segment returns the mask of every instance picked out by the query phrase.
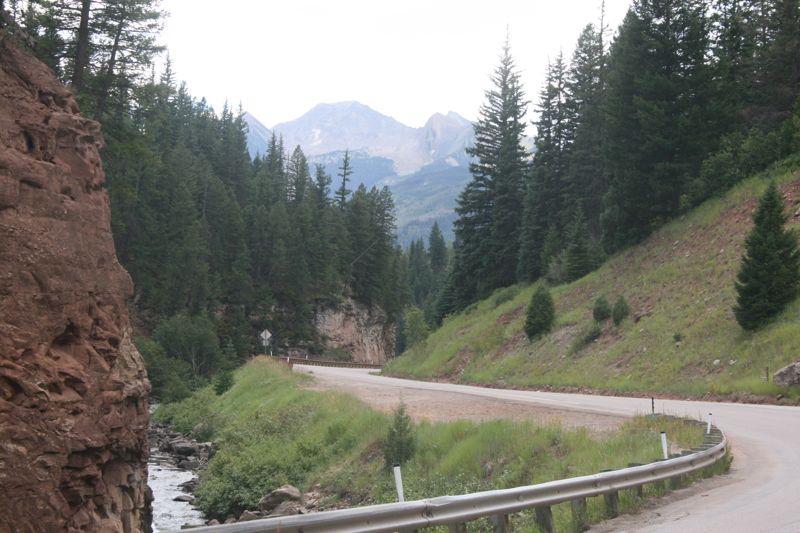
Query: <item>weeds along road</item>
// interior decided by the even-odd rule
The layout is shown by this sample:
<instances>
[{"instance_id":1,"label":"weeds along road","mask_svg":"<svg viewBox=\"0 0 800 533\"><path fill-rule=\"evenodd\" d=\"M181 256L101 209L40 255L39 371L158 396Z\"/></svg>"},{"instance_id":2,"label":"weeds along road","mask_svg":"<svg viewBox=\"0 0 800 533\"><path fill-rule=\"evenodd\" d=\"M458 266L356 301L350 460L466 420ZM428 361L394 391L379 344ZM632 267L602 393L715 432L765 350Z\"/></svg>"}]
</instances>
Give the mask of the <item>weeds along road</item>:
<instances>
[{"instance_id":1,"label":"weeds along road","mask_svg":"<svg viewBox=\"0 0 800 533\"><path fill-rule=\"evenodd\" d=\"M707 412L713 412L715 424L725 432L732 446L734 461L729 474L677 492L666 498L664 505L648 509L637 515L621 517L597 526L598 531L699 532L800 532L800 408L794 407L656 399L656 412L705 419ZM480 404L483 398L515 406L530 406L562 413L569 411L577 414L576 422L600 420L601 429L617 419L650 412L650 399L508 390L439 383L423 382L372 375L370 370L301 366L294 369L315 375L318 388L342 390L356 395L379 408L386 410L386 397L393 397L396 404L402 399L408 403L432 393L454 395L452 404L461 406L463 417L475 419L471 404ZM375 390L383 391L376 400Z\"/></svg>"}]
</instances>

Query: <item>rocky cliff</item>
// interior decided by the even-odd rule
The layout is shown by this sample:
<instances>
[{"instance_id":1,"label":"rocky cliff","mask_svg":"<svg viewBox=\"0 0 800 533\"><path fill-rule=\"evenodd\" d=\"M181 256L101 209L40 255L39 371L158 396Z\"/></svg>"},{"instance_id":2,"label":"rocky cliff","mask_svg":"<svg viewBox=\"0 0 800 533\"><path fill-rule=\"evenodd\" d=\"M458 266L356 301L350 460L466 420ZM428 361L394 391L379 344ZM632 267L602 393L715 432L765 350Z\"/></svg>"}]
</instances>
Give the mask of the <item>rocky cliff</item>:
<instances>
[{"instance_id":1,"label":"rocky cliff","mask_svg":"<svg viewBox=\"0 0 800 533\"><path fill-rule=\"evenodd\" d=\"M395 334L394 325L389 322L385 313L377 308L370 308L349 298L336 307L319 310L315 317L315 325L318 331L327 341L328 345L342 350L350 354L353 361L376 364L383 364L394 354Z\"/></svg>"},{"instance_id":2,"label":"rocky cliff","mask_svg":"<svg viewBox=\"0 0 800 533\"><path fill-rule=\"evenodd\" d=\"M110 214L99 150L102 141L98 124L82 117L74 99L43 64L17 49L0 29L0 531L150 531L147 483L147 396L149 388L142 360L131 342L126 302L132 293L131 279L116 259L110 227Z\"/></svg>"}]
</instances>

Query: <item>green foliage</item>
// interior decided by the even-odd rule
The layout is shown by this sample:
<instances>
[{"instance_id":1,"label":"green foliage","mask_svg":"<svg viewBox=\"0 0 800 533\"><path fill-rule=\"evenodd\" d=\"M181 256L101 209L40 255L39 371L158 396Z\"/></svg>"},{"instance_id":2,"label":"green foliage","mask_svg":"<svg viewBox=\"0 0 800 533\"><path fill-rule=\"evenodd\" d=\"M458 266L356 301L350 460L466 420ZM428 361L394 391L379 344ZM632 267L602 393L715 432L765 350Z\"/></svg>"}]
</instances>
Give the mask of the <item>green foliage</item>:
<instances>
[{"instance_id":1,"label":"green foliage","mask_svg":"<svg viewBox=\"0 0 800 533\"><path fill-rule=\"evenodd\" d=\"M411 420L407 413L405 404L402 401L394 411L393 418L393 422L389 429L385 439L382 444L385 468L389 468L396 464L402 464L407 462L413 458L416 448L416 444L413 427Z\"/></svg>"},{"instance_id":2,"label":"green foliage","mask_svg":"<svg viewBox=\"0 0 800 533\"><path fill-rule=\"evenodd\" d=\"M380 452L393 426L403 427L398 433L406 436L413 432L415 452L403 463L405 493L409 500L483 490L508 488L625 466L629 462L644 462L659 454L659 430L665 430L678 445L688 448L702 441L702 426L638 416L617 431L596 437L584 429L566 430L557 425L537 426L530 422L502 420L480 423L461 421L445 424L422 423L414 427L398 408L394 420L370 410L351 396L300 390L305 379L269 361L254 360L238 371L235 385L221 397L206 387L182 403L161 407L154 416L187 433L195 429L216 442L218 450L201 479L196 494L198 506L210 517L222 517L255 508L262 495L287 482L305 490L312 483L321 483L330 497L324 505L336 507L342 500L353 506L396 501L392 477L386 473L387 458ZM566 520L567 508L553 507L557 520Z\"/></svg>"},{"instance_id":3,"label":"green foliage","mask_svg":"<svg viewBox=\"0 0 800 533\"><path fill-rule=\"evenodd\" d=\"M737 321L745 330L755 330L781 311L796 297L800 286L800 255L796 233L783 227L788 219L784 212L784 199L773 181L760 200L758 208L753 217L754 227L748 235L745 244L746 249L736 281L737 301L734 312Z\"/></svg>"},{"instance_id":4,"label":"green foliage","mask_svg":"<svg viewBox=\"0 0 800 533\"><path fill-rule=\"evenodd\" d=\"M527 336L530 340L534 340L545 333L549 332L555 321L555 306L552 297L546 287L540 285L534 293L528 307L524 329Z\"/></svg>"},{"instance_id":5,"label":"green foliage","mask_svg":"<svg viewBox=\"0 0 800 533\"><path fill-rule=\"evenodd\" d=\"M596 322L603 322L611 318L612 312L611 306L605 296L601 295L595 302L593 309L593 317Z\"/></svg>"},{"instance_id":6,"label":"green foliage","mask_svg":"<svg viewBox=\"0 0 800 533\"><path fill-rule=\"evenodd\" d=\"M217 395L221 395L228 391L232 387L234 383L233 371L226 369L217 373L214 379L213 386L214 390Z\"/></svg>"},{"instance_id":7,"label":"green foliage","mask_svg":"<svg viewBox=\"0 0 800 533\"><path fill-rule=\"evenodd\" d=\"M134 340L138 350L144 359L152 389L151 396L162 402L167 403L182 400L191 394L193 379L191 367L187 362L166 355L162 346L155 341L145 337L138 337Z\"/></svg>"},{"instance_id":8,"label":"green foliage","mask_svg":"<svg viewBox=\"0 0 800 533\"><path fill-rule=\"evenodd\" d=\"M519 292L519 287L515 285L510 287L506 287L495 292L493 298L494 306L496 307L513 300Z\"/></svg>"},{"instance_id":9,"label":"green foliage","mask_svg":"<svg viewBox=\"0 0 800 533\"><path fill-rule=\"evenodd\" d=\"M471 179L459 196L456 211L459 217L454 224L458 248L454 256L453 271L449 279L451 308L461 310L479 297L485 297L497 288L513 284L516 280L525 178L528 166L526 150L522 145L525 129L526 100L508 43L505 43L499 64L492 76L493 87L486 92L486 100L474 125L476 143L466 151L474 158L470 165Z\"/></svg>"},{"instance_id":10,"label":"green foliage","mask_svg":"<svg viewBox=\"0 0 800 533\"><path fill-rule=\"evenodd\" d=\"M425 320L423 311L419 308L415 306L411 306L405 312L403 321L404 325L403 330L407 347L411 347L423 341L429 334L430 330Z\"/></svg>"},{"instance_id":11,"label":"green foliage","mask_svg":"<svg viewBox=\"0 0 800 533\"><path fill-rule=\"evenodd\" d=\"M161 322L154 332L153 337L161 346L167 356L183 361L189 365L194 378L209 377L215 373L222 363L222 353L213 323L206 317L202 316L191 317L186 315L177 315Z\"/></svg>"},{"instance_id":12,"label":"green foliage","mask_svg":"<svg viewBox=\"0 0 800 533\"><path fill-rule=\"evenodd\" d=\"M612 314L611 314L613 321L616 326L619 326L622 322L630 313L630 309L628 304L624 296L620 295L617 299L612 309Z\"/></svg>"},{"instance_id":13,"label":"green foliage","mask_svg":"<svg viewBox=\"0 0 800 533\"><path fill-rule=\"evenodd\" d=\"M574 354L586 347L597 339L602 335L602 329L599 323L594 320L579 331L570 348L570 353Z\"/></svg>"}]
</instances>

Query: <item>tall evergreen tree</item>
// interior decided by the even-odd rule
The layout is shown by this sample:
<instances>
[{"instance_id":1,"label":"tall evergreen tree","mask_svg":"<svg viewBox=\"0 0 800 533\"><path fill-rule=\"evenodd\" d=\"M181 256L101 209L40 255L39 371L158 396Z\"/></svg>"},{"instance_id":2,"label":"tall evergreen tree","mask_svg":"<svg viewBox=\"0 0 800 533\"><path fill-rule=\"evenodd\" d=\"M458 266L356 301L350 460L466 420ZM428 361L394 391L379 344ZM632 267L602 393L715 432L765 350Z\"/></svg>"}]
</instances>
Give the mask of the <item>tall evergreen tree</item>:
<instances>
[{"instance_id":1,"label":"tall evergreen tree","mask_svg":"<svg viewBox=\"0 0 800 533\"><path fill-rule=\"evenodd\" d=\"M491 79L494 87L486 92L486 101L481 107L478 121L474 124L475 144L467 152L475 159L470 165L472 179L459 196L455 229L459 245L451 281L455 283L458 305L462 307L498 287L515 283L525 174L527 169L527 155L522 145L525 128L524 119L527 104L509 47L506 41L500 61Z\"/></svg>"},{"instance_id":2,"label":"tall evergreen tree","mask_svg":"<svg viewBox=\"0 0 800 533\"><path fill-rule=\"evenodd\" d=\"M800 255L796 233L783 227L788 219L784 211L784 199L775 184L771 183L762 197L753 218L754 225L745 242L745 252L735 285L737 293L737 303L734 309L735 318L744 329L754 330L778 313L797 296L800 285Z\"/></svg>"},{"instance_id":3,"label":"tall evergreen tree","mask_svg":"<svg viewBox=\"0 0 800 533\"><path fill-rule=\"evenodd\" d=\"M611 249L636 242L677 212L689 178L698 172L702 161L714 146L715 138L705 123L714 119L710 114L709 69L705 61L708 50L708 31L703 2L697 0L636 0L626 16L611 50L609 61L607 106L608 136L606 151L610 174L610 189L605 199L603 229L606 246Z\"/></svg>"},{"instance_id":4,"label":"tall evergreen tree","mask_svg":"<svg viewBox=\"0 0 800 533\"><path fill-rule=\"evenodd\" d=\"M343 159L342 164L339 168L338 177L341 178L341 184L336 194L337 204L340 210L344 210L347 202L348 196L353 192L346 187L349 180L349 177L352 173L352 169L350 163L349 150L346 150Z\"/></svg>"},{"instance_id":5,"label":"tall evergreen tree","mask_svg":"<svg viewBox=\"0 0 800 533\"><path fill-rule=\"evenodd\" d=\"M535 141L536 153L526 187L517 270L518 279L525 281L535 280L544 273L547 265L541 265L542 247L548 226L553 224L563 228L565 210L564 206L566 189L565 182L568 150L574 130L571 102L567 90L566 68L562 57L559 53L555 62L548 64L546 80L540 96L536 126L537 131Z\"/></svg>"}]
</instances>

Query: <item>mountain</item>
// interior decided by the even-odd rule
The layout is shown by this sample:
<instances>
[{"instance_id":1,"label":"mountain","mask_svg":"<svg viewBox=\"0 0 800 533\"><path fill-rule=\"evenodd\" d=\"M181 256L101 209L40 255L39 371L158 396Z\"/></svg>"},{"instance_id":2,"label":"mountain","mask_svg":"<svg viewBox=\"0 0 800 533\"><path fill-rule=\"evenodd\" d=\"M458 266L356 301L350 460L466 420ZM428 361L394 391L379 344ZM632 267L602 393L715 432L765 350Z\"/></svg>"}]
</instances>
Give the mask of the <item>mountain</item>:
<instances>
[{"instance_id":1,"label":"mountain","mask_svg":"<svg viewBox=\"0 0 800 533\"><path fill-rule=\"evenodd\" d=\"M393 161L397 174L406 174L414 171L429 162L419 142L417 130L405 125L358 102L351 101L331 104L319 104L295 121L278 124L274 127L275 132L283 136L285 146L290 147L300 145L308 156L318 155L345 150L363 151L372 156L384 157Z\"/></svg>"},{"instance_id":2,"label":"mountain","mask_svg":"<svg viewBox=\"0 0 800 533\"><path fill-rule=\"evenodd\" d=\"M333 189L337 184L337 175L345 150L349 150L353 169L353 186L362 183L368 187L388 185L392 190L397 208L398 236L403 245L414 239L427 237L433 222L438 221L447 239L452 241L452 223L455 218L453 210L458 195L469 179L469 158L464 149L473 142L473 129L470 121L451 111L446 114L434 113L421 128L410 127L359 102L320 103L297 119L275 125L272 131L282 136L286 150L290 151L297 145L301 146L311 165L320 164L333 178ZM249 113L244 116L249 128L248 149L252 155L265 152L271 131Z\"/></svg>"},{"instance_id":3,"label":"mountain","mask_svg":"<svg viewBox=\"0 0 800 533\"><path fill-rule=\"evenodd\" d=\"M258 155L263 155L266 153L269 140L272 134L272 132L250 113L245 112L243 118L248 128L247 143L247 148L251 157L254 158Z\"/></svg>"}]
</instances>

